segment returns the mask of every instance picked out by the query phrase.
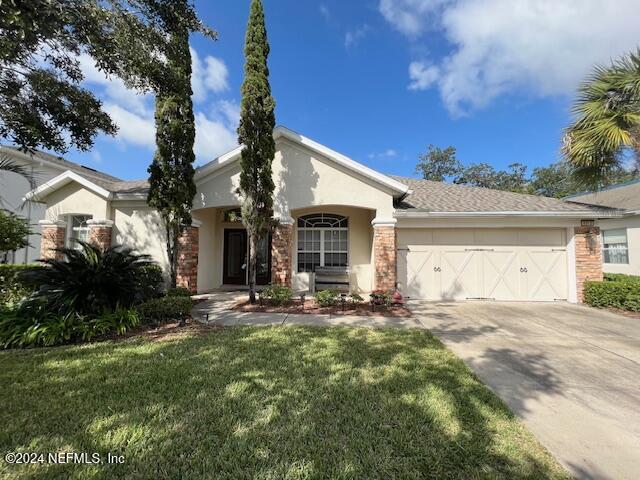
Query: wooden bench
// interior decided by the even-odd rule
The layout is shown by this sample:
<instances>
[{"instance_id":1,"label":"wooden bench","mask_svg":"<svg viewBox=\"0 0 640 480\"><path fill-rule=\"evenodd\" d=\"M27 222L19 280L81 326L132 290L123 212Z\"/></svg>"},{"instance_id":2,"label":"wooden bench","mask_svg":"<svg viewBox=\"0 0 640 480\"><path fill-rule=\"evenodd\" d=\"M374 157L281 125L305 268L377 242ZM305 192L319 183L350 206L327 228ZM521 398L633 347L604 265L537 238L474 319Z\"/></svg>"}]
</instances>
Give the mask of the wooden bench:
<instances>
[{"instance_id":1,"label":"wooden bench","mask_svg":"<svg viewBox=\"0 0 640 480\"><path fill-rule=\"evenodd\" d=\"M334 290L343 293L349 293L349 270L345 267L315 267L315 283L314 287L316 292L323 290Z\"/></svg>"}]
</instances>

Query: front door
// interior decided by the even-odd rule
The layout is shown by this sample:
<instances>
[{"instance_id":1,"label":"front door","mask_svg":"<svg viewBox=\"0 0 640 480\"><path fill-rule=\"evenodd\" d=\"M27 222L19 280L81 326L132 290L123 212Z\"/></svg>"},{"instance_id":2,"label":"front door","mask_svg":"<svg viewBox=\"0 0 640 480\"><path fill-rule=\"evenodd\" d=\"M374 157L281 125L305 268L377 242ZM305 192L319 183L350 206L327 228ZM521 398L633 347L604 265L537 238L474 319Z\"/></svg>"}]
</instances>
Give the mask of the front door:
<instances>
[{"instance_id":1,"label":"front door","mask_svg":"<svg viewBox=\"0 0 640 480\"><path fill-rule=\"evenodd\" d=\"M224 249L223 272L223 284L237 284L242 285L246 284L247 254L247 234L245 229L224 229Z\"/></svg>"},{"instance_id":2,"label":"front door","mask_svg":"<svg viewBox=\"0 0 640 480\"><path fill-rule=\"evenodd\" d=\"M242 229L225 229L224 236L223 284L231 285L243 285L247 284L248 253L248 240L246 230ZM264 285L270 283L271 279L271 236L270 234L258 242L257 256L256 283L259 285Z\"/></svg>"}]
</instances>

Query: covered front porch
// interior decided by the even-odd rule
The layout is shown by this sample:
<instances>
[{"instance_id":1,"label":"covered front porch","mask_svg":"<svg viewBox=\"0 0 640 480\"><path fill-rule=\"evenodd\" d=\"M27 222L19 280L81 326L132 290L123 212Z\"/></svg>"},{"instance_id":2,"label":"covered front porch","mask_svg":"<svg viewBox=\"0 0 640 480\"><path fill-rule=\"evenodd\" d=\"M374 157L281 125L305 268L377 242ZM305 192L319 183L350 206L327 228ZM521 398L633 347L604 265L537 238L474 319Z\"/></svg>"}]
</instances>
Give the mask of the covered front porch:
<instances>
[{"instance_id":1,"label":"covered front porch","mask_svg":"<svg viewBox=\"0 0 640 480\"><path fill-rule=\"evenodd\" d=\"M332 267L346 272L349 293L368 293L377 287L375 275L375 258L380 258L381 252L376 256L376 232L381 228L375 225L376 211L371 209L340 205L315 206L291 210L288 216L280 217L278 226L266 237L261 240L258 247L257 284L262 285L273 283L287 285L295 291L314 291L316 270L322 267ZM198 225L197 292L206 292L221 288L240 289L248 284L248 260L249 250L247 233L242 224L239 207L235 205L200 209L193 212ZM378 249L389 247L387 243L378 242ZM392 248L395 259L395 243Z\"/></svg>"}]
</instances>

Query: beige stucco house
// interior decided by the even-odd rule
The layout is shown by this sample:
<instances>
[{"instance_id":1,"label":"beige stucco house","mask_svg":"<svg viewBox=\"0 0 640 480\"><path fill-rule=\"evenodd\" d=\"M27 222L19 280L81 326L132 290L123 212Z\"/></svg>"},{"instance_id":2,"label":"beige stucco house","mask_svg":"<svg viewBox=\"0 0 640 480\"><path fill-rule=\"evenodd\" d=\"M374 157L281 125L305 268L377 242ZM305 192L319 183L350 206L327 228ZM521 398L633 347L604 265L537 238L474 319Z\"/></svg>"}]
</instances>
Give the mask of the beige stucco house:
<instances>
[{"instance_id":1,"label":"beige stucco house","mask_svg":"<svg viewBox=\"0 0 640 480\"><path fill-rule=\"evenodd\" d=\"M596 220L620 217L618 210L553 199L384 175L283 126L275 128L276 153L273 164L273 178L276 185L274 215L280 223L259 248L259 283L284 283L299 291L313 289L316 268L324 266L343 267L348 273L349 289L354 292L397 288L407 297L430 300L487 298L499 300L553 301L558 300L580 301L583 281L602 278L600 241ZM163 232L157 213L146 205L147 181L100 181L68 170L27 195L46 204L46 219L42 221L42 256L51 255L51 248L81 237L103 245L124 244L154 256L161 265L166 265ZM246 284L247 237L238 216L239 147L196 170L197 192L193 202L193 226L186 230L181 240L179 282L197 292Z\"/></svg>"},{"instance_id":2,"label":"beige stucco house","mask_svg":"<svg viewBox=\"0 0 640 480\"><path fill-rule=\"evenodd\" d=\"M571 196L568 200L620 209L624 212L622 217L603 219L598 223L601 228L601 242L603 250L603 271L609 273L619 273L633 275L640 275L640 179L630 182L609 187L599 191Z\"/></svg>"}]
</instances>

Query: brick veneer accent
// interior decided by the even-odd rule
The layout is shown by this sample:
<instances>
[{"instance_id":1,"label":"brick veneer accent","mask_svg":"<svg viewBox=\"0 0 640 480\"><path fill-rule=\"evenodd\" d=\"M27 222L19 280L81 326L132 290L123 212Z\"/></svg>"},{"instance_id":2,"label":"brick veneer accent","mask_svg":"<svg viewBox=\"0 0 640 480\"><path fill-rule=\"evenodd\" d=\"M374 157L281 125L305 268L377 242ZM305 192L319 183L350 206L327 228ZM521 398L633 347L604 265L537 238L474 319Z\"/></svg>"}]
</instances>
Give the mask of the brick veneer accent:
<instances>
[{"instance_id":1,"label":"brick veneer accent","mask_svg":"<svg viewBox=\"0 0 640 480\"><path fill-rule=\"evenodd\" d=\"M183 231L178 240L178 257L176 277L176 282L177 286L187 288L193 293L197 293L197 276L198 264L199 242L199 228L192 225Z\"/></svg>"},{"instance_id":2,"label":"brick veneer accent","mask_svg":"<svg viewBox=\"0 0 640 480\"><path fill-rule=\"evenodd\" d=\"M57 248L63 248L65 244L66 228L60 224L56 223L41 223L41 248L40 255L41 259L50 259L54 258L60 260L64 258L64 255L53 250Z\"/></svg>"},{"instance_id":3,"label":"brick veneer accent","mask_svg":"<svg viewBox=\"0 0 640 480\"><path fill-rule=\"evenodd\" d=\"M111 246L112 234L112 226L101 223L99 224L89 224L88 242L97 246L103 250L107 249Z\"/></svg>"},{"instance_id":4,"label":"brick veneer accent","mask_svg":"<svg viewBox=\"0 0 640 480\"><path fill-rule=\"evenodd\" d=\"M272 236L272 283L291 287L292 281L292 256L293 234L293 225L282 223L275 227Z\"/></svg>"},{"instance_id":5,"label":"brick veneer accent","mask_svg":"<svg viewBox=\"0 0 640 480\"><path fill-rule=\"evenodd\" d=\"M578 302L583 302L584 298L583 291L585 281L603 281L602 262L602 254L600 244L600 229L597 227L576 227L574 231L575 237L574 236L576 263L576 276L577 298Z\"/></svg>"},{"instance_id":6,"label":"brick veneer accent","mask_svg":"<svg viewBox=\"0 0 640 480\"><path fill-rule=\"evenodd\" d=\"M374 290L394 290L396 287L396 272L397 260L396 237L396 230L394 226L384 225L374 226L373 243L374 265L375 270L374 279Z\"/></svg>"}]
</instances>

